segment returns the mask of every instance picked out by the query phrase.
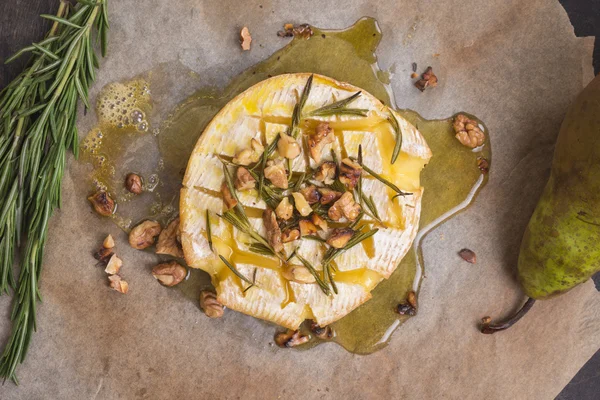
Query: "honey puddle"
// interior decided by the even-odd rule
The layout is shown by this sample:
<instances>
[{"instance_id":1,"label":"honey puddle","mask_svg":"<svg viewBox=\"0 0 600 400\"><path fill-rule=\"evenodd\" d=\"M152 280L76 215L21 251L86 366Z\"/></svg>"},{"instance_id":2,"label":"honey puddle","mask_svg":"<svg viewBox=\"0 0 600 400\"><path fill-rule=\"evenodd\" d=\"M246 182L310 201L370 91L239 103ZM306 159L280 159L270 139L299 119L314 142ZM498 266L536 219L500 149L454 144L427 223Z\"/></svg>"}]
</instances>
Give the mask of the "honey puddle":
<instances>
[{"instance_id":1,"label":"honey puddle","mask_svg":"<svg viewBox=\"0 0 600 400\"><path fill-rule=\"evenodd\" d=\"M239 75L223 91L211 88L194 73L180 65L163 65L130 81L110 84L102 92L97 101L98 125L91 130L82 145L82 159L91 165L89 184L90 193L100 188L107 190L119 205L112 220L126 231L143 219L151 218L165 224L176 215L182 178L191 152L198 138L213 116L232 98L259 81L281 73L313 72L351 83L371 93L388 106L395 106L387 72L378 68L375 52L382 36L376 21L371 18L363 18L350 28L336 31L313 28L314 34L310 40L296 38L269 58ZM487 175L481 173L477 165L479 156L491 161L491 147L489 141L474 151L463 146L454 138L452 119L426 120L413 110L398 110L402 115L417 127L426 139L434 155L421 174L421 184L425 189L423 199L419 234L412 248L389 279L382 282L372 291L373 298L333 325L335 333L334 341L353 353L368 354L385 346L396 329L410 317L394 313L395 305L404 301L410 289L418 292L424 268L420 244L423 238L439 224L467 207L487 182ZM197 303L200 289L211 284L207 273L193 270L188 280L178 286L184 295ZM135 197L124 189L124 179L128 172L135 172L143 177L145 192ZM309 348L320 343L315 337L303 348ZM487 129L480 123L488 138Z\"/></svg>"}]
</instances>

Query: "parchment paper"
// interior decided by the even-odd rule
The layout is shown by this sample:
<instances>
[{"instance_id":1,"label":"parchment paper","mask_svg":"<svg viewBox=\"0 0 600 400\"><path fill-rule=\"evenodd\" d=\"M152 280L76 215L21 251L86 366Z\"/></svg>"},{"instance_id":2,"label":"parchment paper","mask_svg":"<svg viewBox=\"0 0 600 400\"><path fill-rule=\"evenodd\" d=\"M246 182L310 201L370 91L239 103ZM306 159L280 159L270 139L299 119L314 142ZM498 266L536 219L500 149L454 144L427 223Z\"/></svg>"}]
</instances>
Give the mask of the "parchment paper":
<instances>
[{"instance_id":1,"label":"parchment paper","mask_svg":"<svg viewBox=\"0 0 600 400\"><path fill-rule=\"evenodd\" d=\"M400 328L388 347L370 356L356 356L331 343L306 352L282 350L272 345L273 327L232 311L220 320L210 320L177 291L162 288L149 273L156 256L128 248L125 235L109 222L98 219L78 192L77 171L84 166L70 158L64 185L63 209L52 220L41 283L44 302L38 307L38 328L27 359L18 371L21 387L8 383L0 388L1 399L179 399L372 398L550 399L554 397L600 346L600 296L590 281L555 300L539 302L525 319L507 332L487 337L476 330L477 319L485 315L502 316L521 304L522 296L514 276L520 238L549 173L553 144L568 104L591 78L591 40L576 38L563 8L555 0L343 1L284 1L114 0L110 2L111 31L109 51L91 95L92 99L106 83L131 77L164 62L178 61L200 74L199 85L224 85L234 76L285 44L276 34L285 22L309 23L326 28L345 28L366 14L378 19L385 35L378 52L382 66L396 72L392 83L399 107L415 109L427 117L445 117L464 109L485 120L492 134L494 161L490 182L472 208L437 229L425 242L426 277L421 290L419 315ZM114 234L131 292L124 296L107 289L103 270L95 267L91 254L108 231ZM440 81L438 87L421 95L409 79L412 61L423 67L432 65ZM236 40L241 26L248 26L253 36L252 51L242 53ZM466 264L455 253L465 246L477 252L478 264ZM79 119L82 136L94 122L93 113ZM8 298L0 297L1 321L9 316ZM4 321L0 329L2 340L9 332ZM189 87L181 91L181 100L193 90Z\"/></svg>"}]
</instances>

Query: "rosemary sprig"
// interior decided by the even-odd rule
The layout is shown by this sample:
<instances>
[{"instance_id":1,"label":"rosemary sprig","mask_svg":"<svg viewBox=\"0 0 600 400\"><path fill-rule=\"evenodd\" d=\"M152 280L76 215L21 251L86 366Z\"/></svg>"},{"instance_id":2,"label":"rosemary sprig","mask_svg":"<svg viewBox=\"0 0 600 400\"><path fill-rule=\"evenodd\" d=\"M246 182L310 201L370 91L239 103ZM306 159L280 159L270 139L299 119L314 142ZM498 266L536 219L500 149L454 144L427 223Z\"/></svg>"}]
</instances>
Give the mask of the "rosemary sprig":
<instances>
[{"instance_id":1,"label":"rosemary sprig","mask_svg":"<svg viewBox=\"0 0 600 400\"><path fill-rule=\"evenodd\" d=\"M398 122L393 112L390 109L389 115L387 119L391 125L395 133L396 140L391 160L391 164L394 164L398 157L401 149L402 143L402 135L400 127Z\"/></svg>"},{"instance_id":2,"label":"rosemary sprig","mask_svg":"<svg viewBox=\"0 0 600 400\"><path fill-rule=\"evenodd\" d=\"M337 249L333 248L329 248L324 256L323 263L324 266L328 265L332 262L334 258L342 254L358 244L372 236L377 233L379 229L375 228L367 232L356 232L353 236L343 248Z\"/></svg>"},{"instance_id":3,"label":"rosemary sprig","mask_svg":"<svg viewBox=\"0 0 600 400\"><path fill-rule=\"evenodd\" d=\"M330 291L329 287L323 280L319 275L318 273L308 260L307 260L300 255L296 253L295 255L298 259L309 271L313 276L321 289L326 295L330 295Z\"/></svg>"},{"instance_id":4,"label":"rosemary sprig","mask_svg":"<svg viewBox=\"0 0 600 400\"><path fill-rule=\"evenodd\" d=\"M243 290L243 293L245 293L251 288L256 286L256 280L257 268L255 268L253 272L252 284L251 284Z\"/></svg>"},{"instance_id":5,"label":"rosemary sprig","mask_svg":"<svg viewBox=\"0 0 600 400\"><path fill-rule=\"evenodd\" d=\"M372 195L367 198L365 194L361 192L361 198L363 203L366 205L370 212L372 218L380 222L381 222L376 206L373 199Z\"/></svg>"},{"instance_id":6,"label":"rosemary sprig","mask_svg":"<svg viewBox=\"0 0 600 400\"><path fill-rule=\"evenodd\" d=\"M210 216L208 208L206 211L206 228L207 236L209 247L211 251L215 251L213 249L212 235L211 230Z\"/></svg>"},{"instance_id":7,"label":"rosemary sprig","mask_svg":"<svg viewBox=\"0 0 600 400\"><path fill-rule=\"evenodd\" d=\"M351 108L347 108L348 103L349 104L361 95L361 91L355 93L347 98L338 101L314 110L308 113L308 116L319 116L321 117L337 115L355 115L357 116L366 117L368 110L366 109Z\"/></svg>"},{"instance_id":8,"label":"rosemary sprig","mask_svg":"<svg viewBox=\"0 0 600 400\"><path fill-rule=\"evenodd\" d=\"M256 165L260 165L260 172L258 190L258 194L260 198L263 189L264 183L264 171L268 158L274 151L276 147L279 140L280 135L277 135L273 141L267 147L262 153L260 163Z\"/></svg>"},{"instance_id":9,"label":"rosemary sprig","mask_svg":"<svg viewBox=\"0 0 600 400\"><path fill-rule=\"evenodd\" d=\"M398 187L381 176L363 164L362 167L365 171L375 178L380 181L385 185L389 187L395 192L398 193L393 197L401 196L412 195L412 193L404 192L398 188Z\"/></svg>"},{"instance_id":10,"label":"rosemary sprig","mask_svg":"<svg viewBox=\"0 0 600 400\"><path fill-rule=\"evenodd\" d=\"M289 135L297 139L298 133L298 126L300 122L302 115L302 111L305 105L311 90L314 76L312 73L307 80L299 100L295 105L293 110L291 122L289 129Z\"/></svg>"},{"instance_id":11,"label":"rosemary sprig","mask_svg":"<svg viewBox=\"0 0 600 400\"><path fill-rule=\"evenodd\" d=\"M266 246L261 243L253 243L249 244L249 250L260 255L273 256L273 251Z\"/></svg>"},{"instance_id":12,"label":"rosemary sprig","mask_svg":"<svg viewBox=\"0 0 600 400\"><path fill-rule=\"evenodd\" d=\"M0 377L17 382L16 368L25 359L33 333L36 329L36 304L41 298L38 286L41 270L49 220L55 208L61 205L61 185L67 152L70 148L77 158L79 148L76 121L79 97L88 108L88 90L95 78L95 70L99 64L93 48L93 35L94 25L104 54L106 47L106 34L108 27L106 0L86 4L78 4L73 7L66 1L61 1L56 17L44 16L54 22L47 38L18 52L7 61L11 61L28 52L33 56L25 70L0 92L0 223L0 293L15 289L11 334L0 358ZM20 273L17 280L13 274L13 263L17 251L23 251L20 258Z\"/></svg>"},{"instance_id":13,"label":"rosemary sprig","mask_svg":"<svg viewBox=\"0 0 600 400\"><path fill-rule=\"evenodd\" d=\"M266 239L261 236L249 223L243 220L239 217L235 211L231 210L227 210L219 216L229 223L242 232L248 235L255 241L261 244L270 251L270 255L277 255L273 248L269 244Z\"/></svg>"},{"instance_id":14,"label":"rosemary sprig","mask_svg":"<svg viewBox=\"0 0 600 400\"><path fill-rule=\"evenodd\" d=\"M326 240L318 236L314 235L305 235L307 236L303 236L302 239L306 239L323 243L327 242L326 241Z\"/></svg>"},{"instance_id":15,"label":"rosemary sprig","mask_svg":"<svg viewBox=\"0 0 600 400\"><path fill-rule=\"evenodd\" d=\"M250 284L251 285L253 285L253 282L251 281L238 271L226 258L221 255L219 255L219 257L224 264L238 277L242 280Z\"/></svg>"}]
</instances>

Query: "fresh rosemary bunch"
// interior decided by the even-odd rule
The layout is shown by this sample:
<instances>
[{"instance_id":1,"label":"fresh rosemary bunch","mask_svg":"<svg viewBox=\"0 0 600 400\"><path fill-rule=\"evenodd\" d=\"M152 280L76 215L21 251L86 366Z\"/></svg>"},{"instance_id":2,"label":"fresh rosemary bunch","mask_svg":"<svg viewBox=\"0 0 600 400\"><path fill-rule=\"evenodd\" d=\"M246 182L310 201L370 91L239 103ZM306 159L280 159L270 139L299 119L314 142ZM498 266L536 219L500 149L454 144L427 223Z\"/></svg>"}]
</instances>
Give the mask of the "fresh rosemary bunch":
<instances>
[{"instance_id":1,"label":"fresh rosemary bunch","mask_svg":"<svg viewBox=\"0 0 600 400\"><path fill-rule=\"evenodd\" d=\"M12 332L0 359L0 377L18 382L15 372L19 363L23 362L33 333L36 329L36 302L41 299L38 283L40 277L49 219L61 202L61 186L67 150L71 149L77 158L78 152L78 135L76 123L78 97L88 108L88 89L95 79L95 70L99 65L94 49L94 28L104 56L106 49L106 38L108 26L107 0L78 0L75 6L63 0L56 15L41 15L54 23L45 39L21 50L5 62L9 62L26 53L31 53L31 59L26 70L0 92L0 293L8 293L11 286L15 292L12 315ZM17 251L21 252L19 277L15 280L12 268Z\"/></svg>"}]
</instances>

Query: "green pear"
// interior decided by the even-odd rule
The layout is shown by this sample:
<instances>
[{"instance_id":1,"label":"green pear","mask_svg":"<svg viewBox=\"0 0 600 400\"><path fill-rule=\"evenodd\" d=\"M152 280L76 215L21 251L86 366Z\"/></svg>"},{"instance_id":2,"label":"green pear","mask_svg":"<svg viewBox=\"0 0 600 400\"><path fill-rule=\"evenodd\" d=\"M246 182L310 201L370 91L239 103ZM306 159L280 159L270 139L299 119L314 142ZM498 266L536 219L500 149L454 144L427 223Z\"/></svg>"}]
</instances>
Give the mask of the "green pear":
<instances>
[{"instance_id":1,"label":"green pear","mask_svg":"<svg viewBox=\"0 0 600 400\"><path fill-rule=\"evenodd\" d=\"M600 271L600 74L581 92L570 107L564 120L557 140L550 178L528 225L522 241L518 263L519 280L525 292L530 298L522 309L513 317L502 324L484 324L481 332L488 333L505 329L522 317L531 307L536 299L545 299L564 293L588 279L596 272Z\"/></svg>"}]
</instances>

